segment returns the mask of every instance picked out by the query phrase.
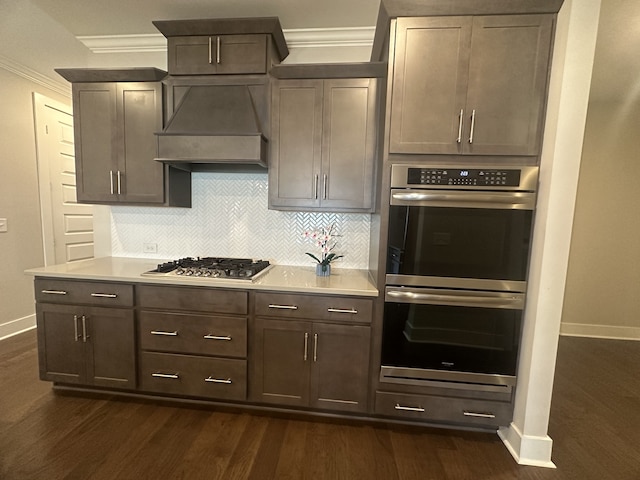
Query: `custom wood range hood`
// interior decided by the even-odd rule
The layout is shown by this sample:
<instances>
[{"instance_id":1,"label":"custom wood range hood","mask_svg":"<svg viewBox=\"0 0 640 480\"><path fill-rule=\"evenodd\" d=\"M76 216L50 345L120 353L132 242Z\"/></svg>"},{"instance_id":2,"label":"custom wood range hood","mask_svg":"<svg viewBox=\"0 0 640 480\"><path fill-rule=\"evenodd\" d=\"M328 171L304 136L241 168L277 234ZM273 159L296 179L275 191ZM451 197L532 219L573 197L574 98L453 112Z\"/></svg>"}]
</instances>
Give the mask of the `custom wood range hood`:
<instances>
[{"instance_id":1,"label":"custom wood range hood","mask_svg":"<svg viewBox=\"0 0 640 480\"><path fill-rule=\"evenodd\" d=\"M167 37L168 65L169 76L165 82L169 117L161 132L156 132L158 151L156 160L186 170L266 171L267 164L269 127L268 76L270 68L288 55L288 49L277 17L239 18L154 21L154 25Z\"/></svg>"},{"instance_id":2,"label":"custom wood range hood","mask_svg":"<svg viewBox=\"0 0 640 480\"><path fill-rule=\"evenodd\" d=\"M252 165L263 169L267 167L267 140L259 123L254 101L247 85L199 85L190 87L162 132L156 133L158 142L158 156L156 160L181 168L188 166L193 170L193 164L219 164L229 167L244 165Z\"/></svg>"}]
</instances>

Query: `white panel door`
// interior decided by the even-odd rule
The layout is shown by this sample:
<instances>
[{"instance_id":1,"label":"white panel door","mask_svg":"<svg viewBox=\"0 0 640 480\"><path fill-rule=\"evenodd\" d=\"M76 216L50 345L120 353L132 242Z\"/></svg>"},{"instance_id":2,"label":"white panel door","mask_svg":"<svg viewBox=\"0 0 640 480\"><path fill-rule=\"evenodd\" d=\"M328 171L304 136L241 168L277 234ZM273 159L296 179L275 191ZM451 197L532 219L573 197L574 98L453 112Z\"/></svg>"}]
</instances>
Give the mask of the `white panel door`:
<instances>
[{"instance_id":1,"label":"white panel door","mask_svg":"<svg viewBox=\"0 0 640 480\"><path fill-rule=\"evenodd\" d=\"M94 257L93 223L93 209L91 205L78 204L76 198L76 188L73 129L73 118L68 110L44 97L37 95L34 99L36 107L36 124L41 201L45 249L45 264L72 262Z\"/></svg>"}]
</instances>

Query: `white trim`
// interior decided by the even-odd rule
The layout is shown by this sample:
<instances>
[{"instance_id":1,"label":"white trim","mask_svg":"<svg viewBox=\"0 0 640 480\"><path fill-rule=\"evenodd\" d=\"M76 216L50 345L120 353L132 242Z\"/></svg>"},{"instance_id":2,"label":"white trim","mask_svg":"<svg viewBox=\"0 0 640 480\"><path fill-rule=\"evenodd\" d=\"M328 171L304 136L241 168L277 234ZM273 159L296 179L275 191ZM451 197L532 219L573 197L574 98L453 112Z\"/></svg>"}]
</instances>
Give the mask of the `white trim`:
<instances>
[{"instance_id":1,"label":"white trim","mask_svg":"<svg viewBox=\"0 0 640 480\"><path fill-rule=\"evenodd\" d=\"M523 465L542 467L555 469L556 467L552 460L546 461L540 459L551 458L552 444L552 439L548 436L540 437L523 435L519 429L515 424L511 423L509 427L503 427L498 430L498 435L506 447L518 464Z\"/></svg>"},{"instance_id":2,"label":"white trim","mask_svg":"<svg viewBox=\"0 0 640 480\"><path fill-rule=\"evenodd\" d=\"M355 27L351 28L297 29L287 30L283 32L289 48L312 47L351 47L355 46L368 47L372 47L375 31L375 27Z\"/></svg>"},{"instance_id":3,"label":"white trim","mask_svg":"<svg viewBox=\"0 0 640 480\"><path fill-rule=\"evenodd\" d=\"M33 314L28 316L4 323L5 324L0 324L0 341L32 329L36 327L36 316L37 315Z\"/></svg>"},{"instance_id":4,"label":"white trim","mask_svg":"<svg viewBox=\"0 0 640 480\"><path fill-rule=\"evenodd\" d=\"M69 98L71 97L71 88L70 84L56 81L49 77L27 67L4 56L0 55L0 67L24 78L30 81L45 87L59 94Z\"/></svg>"},{"instance_id":5,"label":"white trim","mask_svg":"<svg viewBox=\"0 0 640 480\"><path fill-rule=\"evenodd\" d=\"M161 34L136 34L132 35L109 35L81 36L75 37L82 43L93 53L99 54L102 53L108 54L113 53L137 53L160 52L167 52L167 47L166 38Z\"/></svg>"},{"instance_id":6,"label":"white trim","mask_svg":"<svg viewBox=\"0 0 640 480\"><path fill-rule=\"evenodd\" d=\"M315 47L352 47L357 46L372 47L376 27L354 27L352 28L326 28L292 29L283 31L288 48ZM89 36L78 36L77 39L82 43L93 53L133 53L166 52L167 48L166 38L161 34L137 34L133 35L111 35Z\"/></svg>"},{"instance_id":7,"label":"white trim","mask_svg":"<svg viewBox=\"0 0 640 480\"><path fill-rule=\"evenodd\" d=\"M640 341L640 327L631 327L604 325L581 324L573 323L562 323L560 329L560 334L566 336L586 337L621 340L633 340Z\"/></svg>"}]
</instances>

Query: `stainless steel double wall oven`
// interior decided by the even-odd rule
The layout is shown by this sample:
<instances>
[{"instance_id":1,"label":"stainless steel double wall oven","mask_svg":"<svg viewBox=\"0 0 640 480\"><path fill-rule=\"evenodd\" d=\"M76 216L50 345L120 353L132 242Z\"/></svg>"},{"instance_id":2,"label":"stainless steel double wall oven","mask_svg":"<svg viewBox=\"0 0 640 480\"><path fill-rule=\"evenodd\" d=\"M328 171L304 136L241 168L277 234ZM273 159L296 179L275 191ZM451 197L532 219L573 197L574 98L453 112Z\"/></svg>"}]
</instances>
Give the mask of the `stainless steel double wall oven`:
<instances>
[{"instance_id":1,"label":"stainless steel double wall oven","mask_svg":"<svg viewBox=\"0 0 640 480\"><path fill-rule=\"evenodd\" d=\"M489 165L466 167L399 165L392 165L382 353L381 381L419 385L435 385L496 391L510 391L515 383L522 322L538 172L538 167L512 167Z\"/></svg>"}]
</instances>

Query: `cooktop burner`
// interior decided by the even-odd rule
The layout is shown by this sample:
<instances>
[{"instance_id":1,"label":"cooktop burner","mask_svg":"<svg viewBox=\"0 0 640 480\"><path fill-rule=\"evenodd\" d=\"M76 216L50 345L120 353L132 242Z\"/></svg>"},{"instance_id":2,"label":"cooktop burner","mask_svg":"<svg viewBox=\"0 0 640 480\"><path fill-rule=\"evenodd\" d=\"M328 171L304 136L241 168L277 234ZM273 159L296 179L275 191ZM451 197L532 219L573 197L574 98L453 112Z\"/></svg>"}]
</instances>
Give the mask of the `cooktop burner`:
<instances>
[{"instance_id":1,"label":"cooktop burner","mask_svg":"<svg viewBox=\"0 0 640 480\"><path fill-rule=\"evenodd\" d=\"M156 269L144 273L141 275L157 275L191 277L200 278L217 278L247 280L254 280L258 275L267 271L270 266L269 261L238 258L198 257L196 258L188 257L159 264Z\"/></svg>"}]
</instances>

